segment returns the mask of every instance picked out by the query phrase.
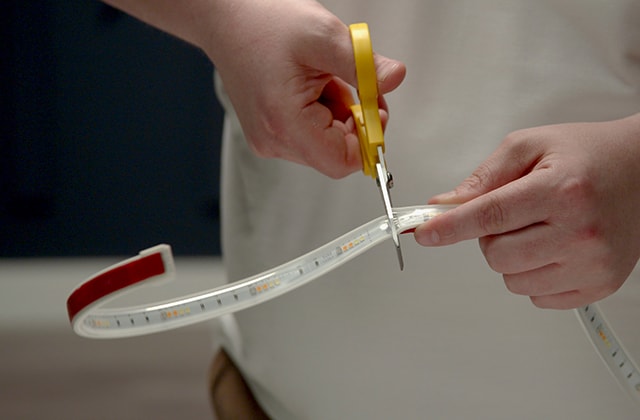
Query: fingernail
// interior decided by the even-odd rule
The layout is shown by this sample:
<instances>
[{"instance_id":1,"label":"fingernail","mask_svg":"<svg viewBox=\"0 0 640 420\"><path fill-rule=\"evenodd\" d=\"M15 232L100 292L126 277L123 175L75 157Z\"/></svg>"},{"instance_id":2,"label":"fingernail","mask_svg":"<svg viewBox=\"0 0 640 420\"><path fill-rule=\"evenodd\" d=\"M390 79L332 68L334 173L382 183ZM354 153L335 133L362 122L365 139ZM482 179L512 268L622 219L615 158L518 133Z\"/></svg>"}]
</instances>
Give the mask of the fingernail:
<instances>
[{"instance_id":1,"label":"fingernail","mask_svg":"<svg viewBox=\"0 0 640 420\"><path fill-rule=\"evenodd\" d=\"M433 244L438 244L440 241L440 236L437 231L433 230L432 230L428 236L430 237L432 245Z\"/></svg>"},{"instance_id":2,"label":"fingernail","mask_svg":"<svg viewBox=\"0 0 640 420\"><path fill-rule=\"evenodd\" d=\"M420 231L418 228L417 232L416 239L421 245L426 246L432 246L441 245L446 242L449 243L455 236L455 231L451 230L442 231L430 230Z\"/></svg>"},{"instance_id":3,"label":"fingernail","mask_svg":"<svg viewBox=\"0 0 640 420\"><path fill-rule=\"evenodd\" d=\"M395 61L387 60L382 63L378 69L378 82L381 83L385 81L389 75L393 73L393 71L397 68L399 64Z\"/></svg>"},{"instance_id":4,"label":"fingernail","mask_svg":"<svg viewBox=\"0 0 640 420\"><path fill-rule=\"evenodd\" d=\"M451 192L442 193L432 197L429 201L435 203L441 203L454 202L457 196L456 192L454 191L449 191Z\"/></svg>"},{"instance_id":5,"label":"fingernail","mask_svg":"<svg viewBox=\"0 0 640 420\"><path fill-rule=\"evenodd\" d=\"M440 237L437 231L433 230L421 231L418 229L416 232L416 239L418 243L424 246L437 245L440 241Z\"/></svg>"}]
</instances>

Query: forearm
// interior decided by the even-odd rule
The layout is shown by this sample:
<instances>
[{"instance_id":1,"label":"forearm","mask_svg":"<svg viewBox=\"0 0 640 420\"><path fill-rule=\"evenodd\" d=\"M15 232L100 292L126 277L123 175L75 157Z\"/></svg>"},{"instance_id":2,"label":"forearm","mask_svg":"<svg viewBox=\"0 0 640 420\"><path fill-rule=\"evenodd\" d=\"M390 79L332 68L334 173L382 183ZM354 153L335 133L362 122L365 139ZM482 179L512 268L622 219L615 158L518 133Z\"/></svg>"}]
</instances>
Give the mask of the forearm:
<instances>
[{"instance_id":1,"label":"forearm","mask_svg":"<svg viewBox=\"0 0 640 420\"><path fill-rule=\"evenodd\" d=\"M347 110L351 102L351 91L347 85L357 86L353 52L348 27L337 17L315 0L103 0L145 22L197 46L210 58L223 81L231 102L237 113L248 143L259 156L281 158L313 167L335 179L362 169L359 143ZM376 55L375 60L379 81L379 92L384 95L396 88L404 78L405 68L401 62Z\"/></svg>"},{"instance_id":2,"label":"forearm","mask_svg":"<svg viewBox=\"0 0 640 420\"><path fill-rule=\"evenodd\" d=\"M223 3L230 3L222 0L104 0L104 2L129 14L148 24L184 40L202 49L206 49L212 38L212 28L215 28L217 12L216 8L221 7Z\"/></svg>"},{"instance_id":3,"label":"forearm","mask_svg":"<svg viewBox=\"0 0 640 420\"><path fill-rule=\"evenodd\" d=\"M273 50L288 48L291 41L296 41L299 35L276 38L288 31L277 31L279 25L291 27L298 25L298 33L295 28L289 30L299 34L300 26L309 34L317 15L313 10L320 9L328 15L328 12L313 0L149 0L101 0L104 2L146 23L183 40L203 50L215 64L220 72L225 67L233 67L235 62L251 60L261 50L267 54L272 54Z\"/></svg>"}]
</instances>

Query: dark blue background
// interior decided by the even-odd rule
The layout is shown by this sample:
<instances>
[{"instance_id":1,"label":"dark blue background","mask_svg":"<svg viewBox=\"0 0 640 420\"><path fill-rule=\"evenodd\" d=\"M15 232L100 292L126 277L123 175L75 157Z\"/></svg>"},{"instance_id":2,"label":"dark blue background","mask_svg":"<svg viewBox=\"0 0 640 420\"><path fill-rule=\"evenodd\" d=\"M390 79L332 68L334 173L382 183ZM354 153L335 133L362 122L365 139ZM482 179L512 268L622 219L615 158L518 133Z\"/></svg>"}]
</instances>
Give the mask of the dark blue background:
<instances>
[{"instance_id":1,"label":"dark blue background","mask_svg":"<svg viewBox=\"0 0 640 420\"><path fill-rule=\"evenodd\" d=\"M219 254L219 180L220 138L222 111L215 99L212 82L213 66L201 51L110 8L97 1L11 1L3 2L0 26L2 32L0 174L0 256L128 255L161 242L172 244L175 254Z\"/></svg>"}]
</instances>

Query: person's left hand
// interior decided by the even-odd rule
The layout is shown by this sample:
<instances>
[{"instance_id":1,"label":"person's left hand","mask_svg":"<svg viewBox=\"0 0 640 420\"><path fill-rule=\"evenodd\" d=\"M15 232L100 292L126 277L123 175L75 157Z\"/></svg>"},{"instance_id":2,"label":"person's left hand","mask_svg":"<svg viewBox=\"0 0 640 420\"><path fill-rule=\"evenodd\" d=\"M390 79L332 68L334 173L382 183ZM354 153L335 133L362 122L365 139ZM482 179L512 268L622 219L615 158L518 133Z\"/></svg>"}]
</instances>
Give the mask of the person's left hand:
<instances>
[{"instance_id":1,"label":"person's left hand","mask_svg":"<svg viewBox=\"0 0 640 420\"><path fill-rule=\"evenodd\" d=\"M472 238L479 238L480 247L490 267L503 275L507 288L514 293L529 296L536 306L544 308L568 309L591 303L610 295L624 283L640 256L640 113L627 118L611 122L562 124L522 130L510 134L496 151L468 178L453 191L435 196L429 202L434 204L464 203L454 209L423 224L416 229L415 239L424 246L445 245Z\"/></svg>"}]
</instances>

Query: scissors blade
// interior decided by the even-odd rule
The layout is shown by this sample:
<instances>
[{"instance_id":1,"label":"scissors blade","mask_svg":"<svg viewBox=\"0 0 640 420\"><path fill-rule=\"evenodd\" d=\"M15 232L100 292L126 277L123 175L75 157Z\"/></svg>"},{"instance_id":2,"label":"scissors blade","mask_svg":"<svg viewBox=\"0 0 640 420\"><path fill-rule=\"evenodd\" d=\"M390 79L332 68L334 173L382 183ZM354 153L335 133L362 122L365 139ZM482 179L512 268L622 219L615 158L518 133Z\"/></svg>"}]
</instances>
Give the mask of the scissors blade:
<instances>
[{"instance_id":1,"label":"scissors blade","mask_svg":"<svg viewBox=\"0 0 640 420\"><path fill-rule=\"evenodd\" d=\"M377 183L381 194L387 217L388 224L392 234L392 238L394 242L401 272L404 267L404 263L400 243L399 234L393 211L389 190L393 186L391 174L387 170L382 149L382 147L378 147L378 154L379 160L376 164L377 178Z\"/></svg>"},{"instance_id":2,"label":"scissors blade","mask_svg":"<svg viewBox=\"0 0 640 420\"><path fill-rule=\"evenodd\" d=\"M367 175L375 178L381 193L389 226L395 246L401 271L404 266L397 225L394 216L389 191L392 185L391 176L387 170L383 154L384 148L384 136L379 114L378 100L379 96L375 64L368 26L365 22L349 25L352 40L358 86L358 96L361 104L354 104L351 109L358 133L363 162L363 172Z\"/></svg>"}]
</instances>

